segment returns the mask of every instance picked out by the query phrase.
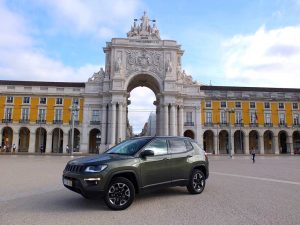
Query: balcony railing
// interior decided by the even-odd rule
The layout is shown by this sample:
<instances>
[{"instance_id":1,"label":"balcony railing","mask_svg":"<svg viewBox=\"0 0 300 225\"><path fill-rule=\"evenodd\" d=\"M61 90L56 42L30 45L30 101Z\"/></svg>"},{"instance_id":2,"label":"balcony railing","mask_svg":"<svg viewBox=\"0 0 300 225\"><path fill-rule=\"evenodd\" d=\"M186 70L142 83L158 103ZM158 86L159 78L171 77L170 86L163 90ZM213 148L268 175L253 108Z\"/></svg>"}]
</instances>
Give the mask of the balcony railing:
<instances>
[{"instance_id":1,"label":"balcony railing","mask_svg":"<svg viewBox=\"0 0 300 225\"><path fill-rule=\"evenodd\" d=\"M244 127L244 123L235 123L235 127Z\"/></svg>"},{"instance_id":2,"label":"balcony railing","mask_svg":"<svg viewBox=\"0 0 300 225\"><path fill-rule=\"evenodd\" d=\"M79 125L79 121L78 120L74 120L74 124L75 126ZM72 120L71 121L70 119L69 124L72 125Z\"/></svg>"},{"instance_id":3,"label":"balcony railing","mask_svg":"<svg viewBox=\"0 0 300 225\"><path fill-rule=\"evenodd\" d=\"M225 127L229 125L227 122L222 122L220 123L219 124L220 127Z\"/></svg>"},{"instance_id":4,"label":"balcony railing","mask_svg":"<svg viewBox=\"0 0 300 225\"><path fill-rule=\"evenodd\" d=\"M63 121L61 120L53 120L53 124L63 124Z\"/></svg>"},{"instance_id":5,"label":"balcony railing","mask_svg":"<svg viewBox=\"0 0 300 225\"><path fill-rule=\"evenodd\" d=\"M11 119L2 119L2 123L12 123L14 121Z\"/></svg>"},{"instance_id":6,"label":"balcony railing","mask_svg":"<svg viewBox=\"0 0 300 225\"><path fill-rule=\"evenodd\" d=\"M293 126L293 128L299 128L300 126L300 124L298 123L294 123Z\"/></svg>"},{"instance_id":7,"label":"balcony railing","mask_svg":"<svg viewBox=\"0 0 300 225\"><path fill-rule=\"evenodd\" d=\"M90 121L90 125L100 125L101 123L101 121Z\"/></svg>"},{"instance_id":8,"label":"balcony railing","mask_svg":"<svg viewBox=\"0 0 300 225\"><path fill-rule=\"evenodd\" d=\"M258 123L250 123L249 126L252 127L258 127Z\"/></svg>"},{"instance_id":9,"label":"balcony railing","mask_svg":"<svg viewBox=\"0 0 300 225\"><path fill-rule=\"evenodd\" d=\"M36 123L39 124L46 124L46 120L36 120Z\"/></svg>"},{"instance_id":10,"label":"balcony railing","mask_svg":"<svg viewBox=\"0 0 300 225\"><path fill-rule=\"evenodd\" d=\"M206 127L212 127L213 125L213 123L211 122L205 122L204 125Z\"/></svg>"},{"instance_id":11,"label":"balcony railing","mask_svg":"<svg viewBox=\"0 0 300 225\"><path fill-rule=\"evenodd\" d=\"M184 126L194 126L194 122L184 122Z\"/></svg>"},{"instance_id":12,"label":"balcony railing","mask_svg":"<svg viewBox=\"0 0 300 225\"><path fill-rule=\"evenodd\" d=\"M273 127L273 123L264 123L264 127Z\"/></svg>"},{"instance_id":13,"label":"balcony railing","mask_svg":"<svg viewBox=\"0 0 300 225\"><path fill-rule=\"evenodd\" d=\"M21 119L20 118L19 123L25 124L28 124L30 122L29 119Z\"/></svg>"},{"instance_id":14,"label":"balcony railing","mask_svg":"<svg viewBox=\"0 0 300 225\"><path fill-rule=\"evenodd\" d=\"M280 122L279 124L278 122L278 127L287 127L287 124L284 122Z\"/></svg>"}]
</instances>

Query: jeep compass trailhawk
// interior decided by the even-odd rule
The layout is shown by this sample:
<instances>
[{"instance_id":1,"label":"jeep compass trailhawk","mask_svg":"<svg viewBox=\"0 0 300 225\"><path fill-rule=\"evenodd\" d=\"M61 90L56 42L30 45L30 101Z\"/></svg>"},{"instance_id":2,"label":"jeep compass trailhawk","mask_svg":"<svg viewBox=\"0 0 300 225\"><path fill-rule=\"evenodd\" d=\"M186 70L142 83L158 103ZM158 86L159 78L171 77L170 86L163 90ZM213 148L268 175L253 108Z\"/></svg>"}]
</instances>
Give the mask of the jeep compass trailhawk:
<instances>
[{"instance_id":1,"label":"jeep compass trailhawk","mask_svg":"<svg viewBox=\"0 0 300 225\"><path fill-rule=\"evenodd\" d=\"M100 155L80 158L68 162L63 172L63 183L65 187L80 194L86 198L91 198L95 196L103 196L108 207L115 210L120 210L125 209L130 206L134 199L136 193L139 193L145 190L174 186L186 186L188 191L192 194L199 194L204 190L206 180L209 175L209 163L204 151L190 138L180 137L142 137L123 141Z\"/></svg>"}]
</instances>

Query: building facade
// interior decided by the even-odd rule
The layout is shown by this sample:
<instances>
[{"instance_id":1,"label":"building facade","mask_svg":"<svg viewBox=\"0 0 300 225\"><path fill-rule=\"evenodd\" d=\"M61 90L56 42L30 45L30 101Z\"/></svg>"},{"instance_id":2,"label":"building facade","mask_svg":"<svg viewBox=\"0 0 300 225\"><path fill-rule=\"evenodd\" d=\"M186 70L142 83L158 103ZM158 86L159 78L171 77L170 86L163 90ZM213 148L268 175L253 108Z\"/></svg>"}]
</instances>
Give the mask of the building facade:
<instances>
[{"instance_id":1,"label":"building facade","mask_svg":"<svg viewBox=\"0 0 300 225\"><path fill-rule=\"evenodd\" d=\"M261 154L280 154L297 152L300 144L299 125L299 109L300 89L206 86L194 81L181 67L181 58L184 52L176 41L170 40L162 40L155 23L144 13L139 24L135 20L126 38L113 38L103 49L106 57L105 68L94 74L85 82L79 83L57 82L0 81L0 129L1 146L7 146L8 150L15 143L18 152L39 152L42 146L47 153L59 153L66 152L67 145L75 150L86 153L96 153L101 152L131 136L132 129L128 121L128 110L130 91L139 86L149 87L155 94L157 100L153 103L156 107L155 124L151 123L151 135L155 129L155 135L175 135L191 137L201 144L206 151L215 154L248 154L253 147Z\"/></svg>"}]
</instances>

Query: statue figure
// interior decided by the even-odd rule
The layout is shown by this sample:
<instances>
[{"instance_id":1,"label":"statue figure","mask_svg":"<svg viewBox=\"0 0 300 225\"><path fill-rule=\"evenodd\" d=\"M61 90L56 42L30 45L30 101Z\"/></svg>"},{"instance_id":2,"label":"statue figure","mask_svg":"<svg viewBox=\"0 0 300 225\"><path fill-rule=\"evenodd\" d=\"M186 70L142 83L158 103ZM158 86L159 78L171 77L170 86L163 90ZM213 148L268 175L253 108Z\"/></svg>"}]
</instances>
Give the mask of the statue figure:
<instances>
[{"instance_id":1,"label":"statue figure","mask_svg":"<svg viewBox=\"0 0 300 225\"><path fill-rule=\"evenodd\" d=\"M118 58L115 62L115 72L120 72L121 68L121 64L122 62L120 57L118 57Z\"/></svg>"},{"instance_id":2,"label":"statue figure","mask_svg":"<svg viewBox=\"0 0 300 225\"><path fill-rule=\"evenodd\" d=\"M172 72L172 64L170 59L168 59L166 63L166 72Z\"/></svg>"}]
</instances>

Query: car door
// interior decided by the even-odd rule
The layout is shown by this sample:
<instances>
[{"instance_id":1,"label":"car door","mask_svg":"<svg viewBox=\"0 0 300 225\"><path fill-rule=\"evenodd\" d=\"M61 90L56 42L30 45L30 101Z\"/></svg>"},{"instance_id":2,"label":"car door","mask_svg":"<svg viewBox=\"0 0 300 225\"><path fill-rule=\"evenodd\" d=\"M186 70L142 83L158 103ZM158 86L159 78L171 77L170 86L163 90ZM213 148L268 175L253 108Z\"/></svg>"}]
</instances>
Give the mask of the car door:
<instances>
[{"instance_id":1,"label":"car door","mask_svg":"<svg viewBox=\"0 0 300 225\"><path fill-rule=\"evenodd\" d=\"M190 142L187 140L183 138L170 138L169 141L170 151L171 153L170 158L171 170L172 182L174 183L178 182L176 183L184 182L188 180L192 165L191 164L190 159L193 155L193 148Z\"/></svg>"},{"instance_id":2,"label":"car door","mask_svg":"<svg viewBox=\"0 0 300 225\"><path fill-rule=\"evenodd\" d=\"M166 139L162 138L156 138L147 144L144 150L152 150L155 154L152 156L148 156L144 158L141 158L140 168L141 180L143 188L148 188L167 185L171 183L170 162L169 163L170 156L168 153L168 147Z\"/></svg>"}]
</instances>

